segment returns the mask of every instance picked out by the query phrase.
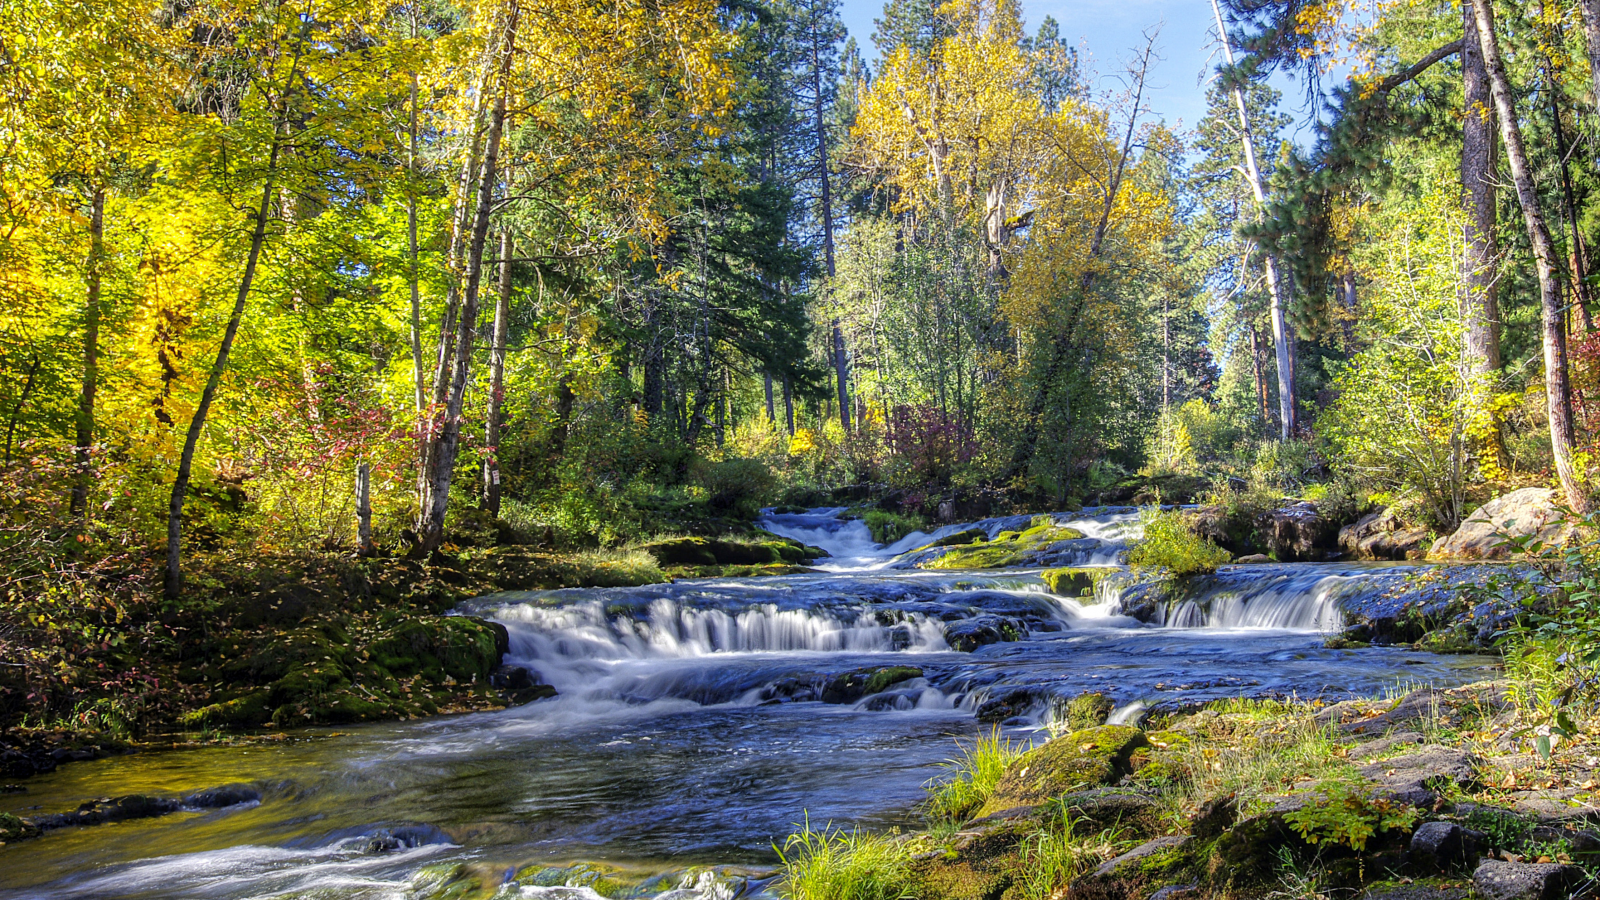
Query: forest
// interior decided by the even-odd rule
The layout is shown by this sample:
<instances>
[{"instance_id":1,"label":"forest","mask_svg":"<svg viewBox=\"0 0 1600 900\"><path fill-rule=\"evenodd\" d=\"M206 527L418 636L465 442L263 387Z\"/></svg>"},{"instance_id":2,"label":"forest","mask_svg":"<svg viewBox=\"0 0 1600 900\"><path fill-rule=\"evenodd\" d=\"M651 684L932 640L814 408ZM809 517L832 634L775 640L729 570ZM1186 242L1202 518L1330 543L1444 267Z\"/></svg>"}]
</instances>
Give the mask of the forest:
<instances>
[{"instance_id":1,"label":"forest","mask_svg":"<svg viewBox=\"0 0 1600 900\"><path fill-rule=\"evenodd\" d=\"M923 805L925 832L896 844L841 804L836 829L808 816L776 850L775 896L799 898L1022 897L1133 900L1190 879L1203 896L1324 896L1372 883L1365 844L1436 825L1424 804L1327 788L1328 816L1279 810L1271 832L1345 861L1233 845L1234 817L1198 852L1217 795L1247 803L1360 756L1325 730L1403 710L1351 707L1404 683L1436 687L1428 745L1481 739L1549 766L1561 746L1582 754L1600 693L1600 97L1600 0L1203 0L1210 36L1146 31L1139 46L1089 49L1068 19L1030 22L1019 0L887 0L870 36L848 33L839 0L29 0L0 8L0 776L43 777L60 763L153 748L240 747L298 728L537 708L576 696L576 649L605 660L805 651L984 653L1073 625L1094 602L1151 626L1300 628L1318 653L1418 652L1430 674L1338 684L1189 678L1194 703L1157 704L1177 673L1133 694L1095 693L1059 671L1008 689L935 661L690 690L679 702L860 702L919 680L967 716L962 754ZM1015 809L1065 803L1062 791L1022 784L1023 724L1060 734L1138 726L1101 759L1192 829L1182 859L1084 881L1163 828L1066 810L989 855L950 843L959 876L907 858ZM1037 569L1027 590L1068 598L1048 623L1010 607L928 611L978 588L952 580L923 606L839 612L889 600L843 575L828 600L809 593L856 562L973 572L985 591L1019 591L994 571ZM1165 46L1209 40L1203 119L1170 122L1151 107ZM1534 824L1484 857L1600 875L1572 834L1534 840ZM1444 653L1487 659L1507 713L1495 720ZM1200 737L1175 725L1207 702L1212 739L1257 772L1196 762ZM1251 562L1278 576L1279 613L1218 612L1258 602ZM21 818L0 809L0 843L83 822ZM750 616L809 618L810 638L754 636ZM799 599L754 600L704 599L733 584ZM612 896L580 865L549 881ZM647 707L668 696L633 685L604 698ZM1546 775L1543 789L1577 786L1598 764ZM1500 836L1477 812L1442 824ZM1143 764L1190 773L1139 783ZM1262 882L1216 880L1259 864ZM524 608L483 605L539 590Z\"/></svg>"}]
</instances>

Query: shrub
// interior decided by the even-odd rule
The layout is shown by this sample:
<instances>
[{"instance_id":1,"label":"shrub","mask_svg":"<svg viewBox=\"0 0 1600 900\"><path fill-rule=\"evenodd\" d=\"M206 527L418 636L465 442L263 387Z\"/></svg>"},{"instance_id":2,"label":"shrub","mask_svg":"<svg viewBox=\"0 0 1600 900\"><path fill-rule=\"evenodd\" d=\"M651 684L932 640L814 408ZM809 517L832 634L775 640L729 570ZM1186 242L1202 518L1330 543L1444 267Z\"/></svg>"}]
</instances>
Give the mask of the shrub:
<instances>
[{"instance_id":1,"label":"shrub","mask_svg":"<svg viewBox=\"0 0 1600 900\"><path fill-rule=\"evenodd\" d=\"M1146 464L1139 473L1148 477L1164 475L1190 473L1196 469L1197 462L1190 431L1187 424L1176 410L1164 409L1159 417L1153 430L1148 437L1145 452Z\"/></svg>"},{"instance_id":2,"label":"shrub","mask_svg":"<svg viewBox=\"0 0 1600 900\"><path fill-rule=\"evenodd\" d=\"M1420 815L1416 809L1385 798L1372 797L1365 786L1354 787L1344 782L1325 782L1318 788L1323 797L1320 802L1311 802L1298 809L1284 814L1284 821L1304 839L1312 845L1330 844L1342 845L1358 852L1364 850L1369 839L1381 832L1391 831L1410 832Z\"/></svg>"},{"instance_id":3,"label":"shrub","mask_svg":"<svg viewBox=\"0 0 1600 900\"><path fill-rule=\"evenodd\" d=\"M926 530L928 522L919 515L906 515L893 513L879 509L870 509L863 514L863 522L871 533L874 541L880 544L891 544L912 533Z\"/></svg>"},{"instance_id":4,"label":"shrub","mask_svg":"<svg viewBox=\"0 0 1600 900\"><path fill-rule=\"evenodd\" d=\"M783 894L793 900L898 900L910 895L911 857L905 845L890 838L854 830L847 832L826 826L814 831L807 821L799 832L790 835L778 852L783 882Z\"/></svg>"},{"instance_id":5,"label":"shrub","mask_svg":"<svg viewBox=\"0 0 1600 900\"><path fill-rule=\"evenodd\" d=\"M1137 569L1158 568L1177 578L1213 572L1231 558L1228 552L1196 534L1183 514L1151 507L1142 511L1143 536L1130 547L1127 558L1128 565Z\"/></svg>"},{"instance_id":6,"label":"shrub","mask_svg":"<svg viewBox=\"0 0 1600 900\"><path fill-rule=\"evenodd\" d=\"M715 512L750 519L759 515L761 506L775 495L778 483L771 469L759 459L729 459L720 462L699 464L693 469L693 481L705 491L707 508Z\"/></svg>"}]
</instances>

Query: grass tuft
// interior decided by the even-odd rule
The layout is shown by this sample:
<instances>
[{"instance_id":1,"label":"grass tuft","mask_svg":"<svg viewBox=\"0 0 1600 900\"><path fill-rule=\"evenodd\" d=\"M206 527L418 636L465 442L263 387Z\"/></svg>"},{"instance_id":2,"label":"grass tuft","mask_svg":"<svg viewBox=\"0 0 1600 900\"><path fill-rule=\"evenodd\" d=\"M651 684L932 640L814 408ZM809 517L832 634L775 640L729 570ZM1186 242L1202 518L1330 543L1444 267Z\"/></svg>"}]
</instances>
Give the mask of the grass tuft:
<instances>
[{"instance_id":1,"label":"grass tuft","mask_svg":"<svg viewBox=\"0 0 1600 900\"><path fill-rule=\"evenodd\" d=\"M847 831L826 826L815 831L807 820L800 831L789 836L782 848L777 848L782 876L782 894L790 900L900 900L910 895L911 855L904 844L889 837L855 830Z\"/></svg>"},{"instance_id":2,"label":"grass tuft","mask_svg":"<svg viewBox=\"0 0 1600 900\"><path fill-rule=\"evenodd\" d=\"M969 746L962 747L962 757L945 762L944 767L950 774L946 780L935 780L929 784L929 797L925 805L926 815L936 822L959 822L983 806L1012 762L1032 748L1003 737L997 727L986 736L980 736Z\"/></svg>"}]
</instances>

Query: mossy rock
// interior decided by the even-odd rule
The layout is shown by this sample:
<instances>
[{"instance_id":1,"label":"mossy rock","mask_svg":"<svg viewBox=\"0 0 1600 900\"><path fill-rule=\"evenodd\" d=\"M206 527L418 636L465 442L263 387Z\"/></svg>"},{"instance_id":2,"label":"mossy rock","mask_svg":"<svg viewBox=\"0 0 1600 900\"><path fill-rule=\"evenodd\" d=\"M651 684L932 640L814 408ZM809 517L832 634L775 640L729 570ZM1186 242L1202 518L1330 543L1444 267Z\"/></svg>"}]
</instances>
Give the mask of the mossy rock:
<instances>
[{"instance_id":1,"label":"mossy rock","mask_svg":"<svg viewBox=\"0 0 1600 900\"><path fill-rule=\"evenodd\" d=\"M1077 731L1103 725L1115 707L1112 699L1099 692L1084 692L1073 698L1058 713L1060 719L1064 720L1068 728Z\"/></svg>"},{"instance_id":2,"label":"mossy rock","mask_svg":"<svg viewBox=\"0 0 1600 900\"><path fill-rule=\"evenodd\" d=\"M734 565L688 566L672 567L665 570L666 574L674 580L685 579L770 577L800 574L813 574L822 571L810 567L788 564L768 564L764 565Z\"/></svg>"},{"instance_id":3,"label":"mossy rock","mask_svg":"<svg viewBox=\"0 0 1600 900\"><path fill-rule=\"evenodd\" d=\"M581 863L563 867L530 866L518 872L513 881L517 886L536 887L563 887L586 888L604 898L620 898L631 894L635 885L624 878L623 873L614 867L590 863Z\"/></svg>"},{"instance_id":4,"label":"mossy rock","mask_svg":"<svg viewBox=\"0 0 1600 900\"><path fill-rule=\"evenodd\" d=\"M921 568L934 569L980 569L1005 567L1016 562L1020 553L1010 544L999 544L981 543L968 546L952 548L937 558L921 564Z\"/></svg>"},{"instance_id":5,"label":"mossy rock","mask_svg":"<svg viewBox=\"0 0 1600 900\"><path fill-rule=\"evenodd\" d=\"M441 863L422 867L412 877L407 896L419 900L473 900L487 893L478 878L474 877L466 865L462 863Z\"/></svg>"},{"instance_id":6,"label":"mossy rock","mask_svg":"<svg viewBox=\"0 0 1600 900\"><path fill-rule=\"evenodd\" d=\"M445 682L447 678L459 683L473 683L485 681L509 646L509 637L503 625L467 616L412 618L391 627L367 648L371 660L394 677L404 678L419 675L435 683Z\"/></svg>"},{"instance_id":7,"label":"mossy rock","mask_svg":"<svg viewBox=\"0 0 1600 900\"><path fill-rule=\"evenodd\" d=\"M974 569L997 568L1025 564L1028 554L1045 549L1056 542L1080 539L1084 534L1074 529L1057 526L1049 516L1038 516L1034 520L1037 524L1022 532L1003 532L992 541L984 540L980 529L971 529L952 535L921 548L925 550L945 548L945 552L917 563L918 567L930 569Z\"/></svg>"},{"instance_id":8,"label":"mossy rock","mask_svg":"<svg viewBox=\"0 0 1600 900\"><path fill-rule=\"evenodd\" d=\"M1057 595L1072 597L1088 596L1092 594L1096 583L1110 571L1103 568L1065 567L1046 570L1040 574L1050 592Z\"/></svg>"},{"instance_id":9,"label":"mossy rock","mask_svg":"<svg viewBox=\"0 0 1600 900\"><path fill-rule=\"evenodd\" d=\"M1106 725L1082 730L1055 739L1023 755L1008 767L988 801L978 813L979 817L1018 807L1038 804L1073 791L1111 784L1132 771L1131 758L1135 752L1149 743L1145 733L1134 727Z\"/></svg>"},{"instance_id":10,"label":"mossy rock","mask_svg":"<svg viewBox=\"0 0 1600 900\"><path fill-rule=\"evenodd\" d=\"M909 666L887 666L860 669L831 678L823 689L821 697L823 702L837 704L852 703L864 697L881 692L897 684L923 675L922 669Z\"/></svg>"},{"instance_id":11,"label":"mossy rock","mask_svg":"<svg viewBox=\"0 0 1600 900\"><path fill-rule=\"evenodd\" d=\"M1151 895L1162 887L1178 884L1190 880L1196 868L1192 839L1185 836L1168 836L1154 839L1102 865L1093 872L1074 880L1067 894L1076 900L1137 900Z\"/></svg>"},{"instance_id":12,"label":"mossy rock","mask_svg":"<svg viewBox=\"0 0 1600 900\"><path fill-rule=\"evenodd\" d=\"M1239 821L1211 844L1206 862L1208 879L1216 885L1243 889L1273 883L1281 865L1280 849L1285 847L1297 854L1307 851L1307 845L1287 824L1280 812L1269 812Z\"/></svg>"},{"instance_id":13,"label":"mossy rock","mask_svg":"<svg viewBox=\"0 0 1600 900\"><path fill-rule=\"evenodd\" d=\"M745 543L702 537L673 538L644 544L638 548L651 555L663 567L798 565L806 563L822 552L793 540L769 534L767 540Z\"/></svg>"},{"instance_id":14,"label":"mossy rock","mask_svg":"<svg viewBox=\"0 0 1600 900\"><path fill-rule=\"evenodd\" d=\"M188 729L216 729L220 728L235 729L259 727L267 724L270 718L270 692L266 690L256 690L230 700L212 704L186 713L181 718L181 724Z\"/></svg>"},{"instance_id":15,"label":"mossy rock","mask_svg":"<svg viewBox=\"0 0 1600 900\"><path fill-rule=\"evenodd\" d=\"M42 831L30 822L9 813L0 813L0 845L30 838L37 837Z\"/></svg>"},{"instance_id":16,"label":"mossy rock","mask_svg":"<svg viewBox=\"0 0 1600 900\"><path fill-rule=\"evenodd\" d=\"M1073 825L1073 831L1080 835L1098 834L1109 829L1117 829L1128 837L1148 837L1159 833L1165 824L1161 807L1150 793L1123 787L1107 787L1069 793L1050 802L1045 808L1065 816Z\"/></svg>"},{"instance_id":17,"label":"mossy rock","mask_svg":"<svg viewBox=\"0 0 1600 900\"><path fill-rule=\"evenodd\" d=\"M1023 864L1021 853L1022 845L1038 826L1035 822L1023 818L980 829L956 846L941 853L927 854L914 862L911 890L907 896L937 900L996 900L1003 897L1008 898Z\"/></svg>"},{"instance_id":18,"label":"mossy rock","mask_svg":"<svg viewBox=\"0 0 1600 900\"><path fill-rule=\"evenodd\" d=\"M987 541L987 532L982 529L972 528L956 532L934 540L918 549L927 549L962 546Z\"/></svg>"},{"instance_id":19,"label":"mossy rock","mask_svg":"<svg viewBox=\"0 0 1600 900\"><path fill-rule=\"evenodd\" d=\"M1135 780L1138 784L1155 787L1161 787L1186 781L1192 773L1182 751L1192 744L1192 736L1186 733L1171 731L1146 732L1149 745L1136 750L1129 759Z\"/></svg>"}]
</instances>

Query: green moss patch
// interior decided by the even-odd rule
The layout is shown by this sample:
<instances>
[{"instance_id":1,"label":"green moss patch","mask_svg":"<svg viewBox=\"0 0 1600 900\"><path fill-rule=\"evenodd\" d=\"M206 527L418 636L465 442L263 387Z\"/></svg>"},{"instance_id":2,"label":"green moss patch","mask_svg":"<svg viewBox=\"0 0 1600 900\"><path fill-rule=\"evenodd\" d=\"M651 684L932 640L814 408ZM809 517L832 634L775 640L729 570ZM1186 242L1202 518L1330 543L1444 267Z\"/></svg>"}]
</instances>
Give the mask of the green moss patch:
<instances>
[{"instance_id":1,"label":"green moss patch","mask_svg":"<svg viewBox=\"0 0 1600 900\"><path fill-rule=\"evenodd\" d=\"M948 536L921 549L934 550L943 548L943 552L917 563L918 567L930 569L981 569L1025 565L1028 555L1045 549L1058 542L1081 539L1084 535L1077 530L1056 525L1051 516L1034 516L1030 528L1019 532L1012 531L1002 532L992 541L985 539L983 530L971 529Z\"/></svg>"},{"instance_id":2,"label":"green moss patch","mask_svg":"<svg viewBox=\"0 0 1600 900\"><path fill-rule=\"evenodd\" d=\"M1073 567L1066 567L1046 570L1039 574L1052 594L1071 597L1091 596L1095 586L1110 570L1103 568Z\"/></svg>"}]
</instances>

